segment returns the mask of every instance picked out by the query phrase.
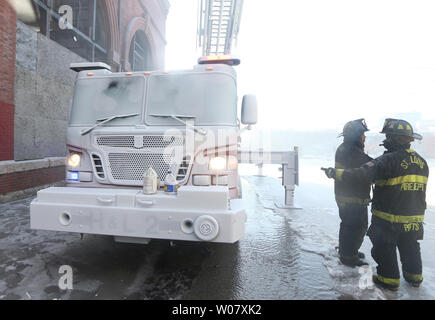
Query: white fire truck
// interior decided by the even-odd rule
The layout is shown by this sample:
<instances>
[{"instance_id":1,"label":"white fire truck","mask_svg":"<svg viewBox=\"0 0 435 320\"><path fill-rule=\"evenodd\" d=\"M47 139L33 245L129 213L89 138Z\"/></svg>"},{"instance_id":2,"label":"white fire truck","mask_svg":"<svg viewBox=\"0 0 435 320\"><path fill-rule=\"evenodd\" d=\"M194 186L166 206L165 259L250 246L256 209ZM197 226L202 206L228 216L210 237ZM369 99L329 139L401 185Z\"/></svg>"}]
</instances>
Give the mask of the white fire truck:
<instances>
[{"instance_id":1,"label":"white fire truck","mask_svg":"<svg viewBox=\"0 0 435 320\"><path fill-rule=\"evenodd\" d=\"M165 72L130 72L112 73L109 66L102 63L88 63L72 64L71 69L78 72L67 134L66 187L53 187L40 191L30 205L31 229L73 232L83 234L113 235L120 242L146 243L151 239L206 241L234 243L244 236L246 216L242 200L238 198L239 193L237 152L240 130L237 108L237 96L236 73L232 66L241 62L228 56L202 58L192 70ZM169 170L174 173L179 187L176 194L166 194L161 186L156 194L143 194L143 176L149 165L155 170L162 185ZM257 105L255 96L247 95L243 97L241 109L241 123L249 126L257 122Z\"/></svg>"}]
</instances>

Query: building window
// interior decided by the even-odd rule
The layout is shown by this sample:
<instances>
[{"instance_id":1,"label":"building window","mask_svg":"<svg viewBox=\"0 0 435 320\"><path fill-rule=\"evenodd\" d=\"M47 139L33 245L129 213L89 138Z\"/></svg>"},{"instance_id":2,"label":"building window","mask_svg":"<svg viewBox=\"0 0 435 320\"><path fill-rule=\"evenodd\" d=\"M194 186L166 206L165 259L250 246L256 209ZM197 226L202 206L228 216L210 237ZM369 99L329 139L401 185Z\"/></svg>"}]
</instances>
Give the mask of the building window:
<instances>
[{"instance_id":1,"label":"building window","mask_svg":"<svg viewBox=\"0 0 435 320\"><path fill-rule=\"evenodd\" d=\"M130 66L132 71L137 71L152 70L152 64L151 53L149 43L144 32L142 31L137 31L134 35L130 47L129 56L129 60Z\"/></svg>"},{"instance_id":2,"label":"building window","mask_svg":"<svg viewBox=\"0 0 435 320\"><path fill-rule=\"evenodd\" d=\"M107 53L109 46L109 37L107 15L101 0L14 0L13 3L16 10L18 19L30 26L36 31L41 33L89 61L96 61L109 62L107 58ZM59 23L63 13L59 14L59 10L62 5L67 5L71 7L72 11L72 29L62 29Z\"/></svg>"}]
</instances>

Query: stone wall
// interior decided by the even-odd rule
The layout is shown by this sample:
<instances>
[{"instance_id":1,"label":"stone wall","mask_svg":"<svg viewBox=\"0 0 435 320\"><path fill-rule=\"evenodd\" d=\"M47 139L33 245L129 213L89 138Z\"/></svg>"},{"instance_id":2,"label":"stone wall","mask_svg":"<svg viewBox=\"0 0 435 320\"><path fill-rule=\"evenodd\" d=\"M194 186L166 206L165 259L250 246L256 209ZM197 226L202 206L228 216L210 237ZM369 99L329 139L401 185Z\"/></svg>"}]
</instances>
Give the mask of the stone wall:
<instances>
[{"instance_id":1,"label":"stone wall","mask_svg":"<svg viewBox=\"0 0 435 320\"><path fill-rule=\"evenodd\" d=\"M15 88L14 153L14 160L38 159L48 157L60 157L65 156L66 152L65 142L68 116L72 100L76 73L69 69L69 63L74 62L81 62L85 60L57 43L34 31L22 22L17 21Z\"/></svg>"}]
</instances>

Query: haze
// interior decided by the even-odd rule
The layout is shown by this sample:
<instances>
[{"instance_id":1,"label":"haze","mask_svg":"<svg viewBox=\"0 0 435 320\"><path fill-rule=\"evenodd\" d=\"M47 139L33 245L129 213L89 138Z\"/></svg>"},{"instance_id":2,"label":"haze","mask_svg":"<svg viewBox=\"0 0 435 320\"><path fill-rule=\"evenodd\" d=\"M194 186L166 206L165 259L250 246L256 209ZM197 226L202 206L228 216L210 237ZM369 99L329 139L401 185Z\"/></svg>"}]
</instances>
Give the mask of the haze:
<instances>
[{"instance_id":1,"label":"haze","mask_svg":"<svg viewBox=\"0 0 435 320\"><path fill-rule=\"evenodd\" d=\"M259 122L256 129L287 129L316 131L331 129L339 132L346 121L362 117L366 118L368 125L378 132L385 117L405 116L415 126L416 130L433 131L435 127L435 99L435 36L434 1L393 1L381 0L351 1L347 0L333 1L245 0L238 44L233 51L243 62L237 67L239 83L239 97L248 92L256 94L259 102ZM192 68L201 52L196 50L197 10L198 0L172 0L167 27L166 65L168 70Z\"/></svg>"}]
</instances>

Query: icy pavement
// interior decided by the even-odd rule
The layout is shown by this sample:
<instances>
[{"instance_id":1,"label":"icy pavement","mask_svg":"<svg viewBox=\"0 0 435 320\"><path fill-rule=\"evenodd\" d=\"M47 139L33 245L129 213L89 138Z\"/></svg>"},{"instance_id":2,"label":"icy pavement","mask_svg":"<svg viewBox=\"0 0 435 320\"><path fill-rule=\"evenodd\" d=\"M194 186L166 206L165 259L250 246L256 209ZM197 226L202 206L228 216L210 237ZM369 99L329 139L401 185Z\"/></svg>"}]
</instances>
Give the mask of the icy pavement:
<instances>
[{"instance_id":1,"label":"icy pavement","mask_svg":"<svg viewBox=\"0 0 435 320\"><path fill-rule=\"evenodd\" d=\"M178 242L176 246L171 246L169 241L154 240L148 245L116 243L111 236L85 235L82 241L79 234L33 230L29 229L29 206L31 198L0 205L0 299L22 299L26 300L41 299L74 299L117 299L161 299L168 300L180 298L189 287L199 270L204 259L209 253L204 243ZM61 290L58 285L61 275L58 270L64 265L72 266L73 272L73 290Z\"/></svg>"},{"instance_id":2,"label":"icy pavement","mask_svg":"<svg viewBox=\"0 0 435 320\"><path fill-rule=\"evenodd\" d=\"M331 165L326 161L311 159L300 159L300 186L295 189L295 204L303 210L283 210L274 208L274 202L283 202L284 192L279 179L268 177L252 176L256 168L244 169L251 175L243 176L255 190L259 200L270 216L278 216L282 218L282 228L287 230L287 236L293 240L286 248L281 248L282 256L291 255L298 256L297 261L298 266L297 277L299 282L293 295L288 298L308 299L435 299L435 253L433 249L435 238L435 208L431 205L433 192L429 181L428 200L429 204L425 220L425 234L424 239L421 243L424 281L420 289L416 289L409 285L402 277L400 290L396 293L380 289L371 282L371 275L376 272L376 264L370 256L371 244L370 239L366 236L361 250L365 253L370 266L359 268L350 268L343 265L339 262L337 253L334 248L338 244L339 216L333 193L333 181L326 178L319 167ZM277 167L271 165L263 169L265 173L277 176ZM240 245L245 245L251 235L250 231L247 238ZM288 270L293 270L289 265ZM258 225L259 230L263 229Z\"/></svg>"}]
</instances>

